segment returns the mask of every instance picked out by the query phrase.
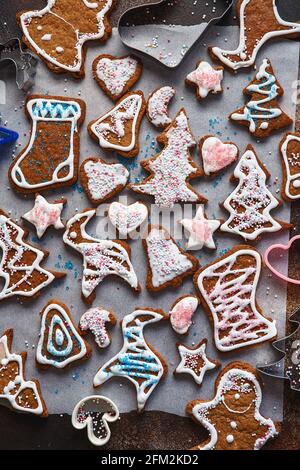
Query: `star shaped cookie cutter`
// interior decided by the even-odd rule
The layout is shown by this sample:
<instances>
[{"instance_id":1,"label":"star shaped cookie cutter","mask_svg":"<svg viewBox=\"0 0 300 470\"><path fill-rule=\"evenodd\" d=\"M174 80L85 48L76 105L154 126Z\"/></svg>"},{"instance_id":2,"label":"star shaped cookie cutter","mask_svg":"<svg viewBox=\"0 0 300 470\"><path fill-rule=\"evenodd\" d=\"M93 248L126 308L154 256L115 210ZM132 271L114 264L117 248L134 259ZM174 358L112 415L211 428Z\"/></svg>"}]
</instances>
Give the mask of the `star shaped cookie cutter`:
<instances>
[{"instance_id":1,"label":"star shaped cookie cutter","mask_svg":"<svg viewBox=\"0 0 300 470\"><path fill-rule=\"evenodd\" d=\"M189 10L184 2L179 2L176 5L165 0L152 0L152 3L136 6L129 9L120 17L118 29L121 40L128 47L151 57L171 69L178 67L186 55L199 40L204 32L210 25L218 22L229 10L232 6L234 0L207 0L204 2L191 2ZM182 8L184 8L184 15L187 17L189 26L182 26L181 17L183 13Z\"/></svg>"},{"instance_id":2,"label":"star shaped cookie cutter","mask_svg":"<svg viewBox=\"0 0 300 470\"><path fill-rule=\"evenodd\" d=\"M36 72L35 69L37 63L37 59L30 53L23 50L19 39L15 37L10 39L4 43L0 43L0 64L5 61L12 61L15 67L16 71L16 83L18 88L26 91L34 84L33 78Z\"/></svg>"}]
</instances>

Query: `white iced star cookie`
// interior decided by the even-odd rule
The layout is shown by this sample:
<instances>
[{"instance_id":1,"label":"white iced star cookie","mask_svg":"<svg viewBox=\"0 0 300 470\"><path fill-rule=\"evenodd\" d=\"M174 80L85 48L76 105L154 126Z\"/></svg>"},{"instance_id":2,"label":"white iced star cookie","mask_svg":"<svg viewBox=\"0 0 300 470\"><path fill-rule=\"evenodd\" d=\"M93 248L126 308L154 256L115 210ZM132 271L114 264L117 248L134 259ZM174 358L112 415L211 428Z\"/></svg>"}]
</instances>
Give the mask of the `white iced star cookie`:
<instances>
[{"instance_id":1,"label":"white iced star cookie","mask_svg":"<svg viewBox=\"0 0 300 470\"><path fill-rule=\"evenodd\" d=\"M206 352L207 339L204 339L194 348L185 347L183 344L178 343L177 345L181 360L174 373L176 374L181 373L186 373L192 375L195 381L199 385L201 385L203 381L206 372L214 369L220 366L219 362L208 359Z\"/></svg>"},{"instance_id":2,"label":"white iced star cookie","mask_svg":"<svg viewBox=\"0 0 300 470\"><path fill-rule=\"evenodd\" d=\"M213 237L214 232L219 228L221 224L221 220L208 220L205 216L202 205L200 205L194 218L192 219L183 219L179 222L190 234L188 242L186 248L188 250L201 250L204 246L211 249L216 249L215 243Z\"/></svg>"},{"instance_id":3,"label":"white iced star cookie","mask_svg":"<svg viewBox=\"0 0 300 470\"><path fill-rule=\"evenodd\" d=\"M186 84L191 86L196 87L197 99L200 100L207 97L210 92L217 94L223 92L222 84L224 67L212 67L207 61L201 61L197 64L197 68L193 72L189 73L185 80Z\"/></svg>"},{"instance_id":4,"label":"white iced star cookie","mask_svg":"<svg viewBox=\"0 0 300 470\"><path fill-rule=\"evenodd\" d=\"M42 238L47 229L51 226L54 226L55 229L61 229L65 227L61 220L61 214L67 199L62 198L61 200L50 203L41 195L37 194L36 197L34 207L28 212L22 216L22 218L34 225L36 228L38 239Z\"/></svg>"}]
</instances>

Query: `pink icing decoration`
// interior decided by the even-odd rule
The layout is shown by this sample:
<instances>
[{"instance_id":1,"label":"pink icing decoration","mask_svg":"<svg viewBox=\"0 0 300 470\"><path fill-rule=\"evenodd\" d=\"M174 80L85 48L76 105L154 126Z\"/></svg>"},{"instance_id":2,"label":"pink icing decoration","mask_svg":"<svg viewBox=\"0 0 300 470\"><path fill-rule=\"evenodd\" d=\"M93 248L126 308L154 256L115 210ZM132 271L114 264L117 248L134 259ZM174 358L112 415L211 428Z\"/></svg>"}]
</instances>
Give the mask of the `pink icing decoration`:
<instances>
[{"instance_id":1,"label":"pink icing decoration","mask_svg":"<svg viewBox=\"0 0 300 470\"><path fill-rule=\"evenodd\" d=\"M220 84L221 80L220 79L220 74L217 72L213 71L209 73L207 72L199 71L195 71L195 78L199 83L200 86L207 88L212 88Z\"/></svg>"},{"instance_id":2,"label":"pink icing decoration","mask_svg":"<svg viewBox=\"0 0 300 470\"><path fill-rule=\"evenodd\" d=\"M198 306L198 301L195 297L187 297L183 298L176 303L170 313L170 320L173 328L177 333L181 334L185 334L188 330L192 323L192 318Z\"/></svg>"},{"instance_id":3,"label":"pink icing decoration","mask_svg":"<svg viewBox=\"0 0 300 470\"><path fill-rule=\"evenodd\" d=\"M237 154L237 148L232 144L223 144L219 139L215 138L208 138L203 144L202 151L203 155L204 169L207 174L216 172L225 168L233 162L235 161ZM209 139L213 139L211 144L207 142Z\"/></svg>"},{"instance_id":4,"label":"pink icing decoration","mask_svg":"<svg viewBox=\"0 0 300 470\"><path fill-rule=\"evenodd\" d=\"M193 219L192 222L192 231L195 236L199 240L206 242L211 239L212 233L208 223L201 221L202 220Z\"/></svg>"}]
</instances>

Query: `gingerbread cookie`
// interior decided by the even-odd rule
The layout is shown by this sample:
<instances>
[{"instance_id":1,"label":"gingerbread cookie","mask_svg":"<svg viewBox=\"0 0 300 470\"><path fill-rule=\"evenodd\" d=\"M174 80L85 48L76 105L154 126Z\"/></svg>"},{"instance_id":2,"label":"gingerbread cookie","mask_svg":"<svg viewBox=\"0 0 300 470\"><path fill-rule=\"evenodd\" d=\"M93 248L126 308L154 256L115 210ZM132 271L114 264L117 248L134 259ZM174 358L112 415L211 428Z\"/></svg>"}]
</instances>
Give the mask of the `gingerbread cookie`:
<instances>
[{"instance_id":1,"label":"gingerbread cookie","mask_svg":"<svg viewBox=\"0 0 300 470\"><path fill-rule=\"evenodd\" d=\"M250 95L251 99L247 104L230 115L230 119L234 122L249 128L249 132L256 138L265 138L269 136L274 132L291 125L294 121L287 115L286 115L278 105L277 98L282 96L284 92L276 78L271 64L269 60L265 58L254 79L243 91L245 95Z\"/></svg>"},{"instance_id":2,"label":"gingerbread cookie","mask_svg":"<svg viewBox=\"0 0 300 470\"><path fill-rule=\"evenodd\" d=\"M222 93L223 91L222 84L224 67L212 67L208 62L204 61L198 62L196 70L188 74L185 81L187 85L195 87L196 91L197 99L201 100L207 97L209 93L216 94Z\"/></svg>"},{"instance_id":3,"label":"gingerbread cookie","mask_svg":"<svg viewBox=\"0 0 300 470\"><path fill-rule=\"evenodd\" d=\"M143 93L144 92L138 91L128 93L117 103L113 109L98 119L90 122L88 126L88 132L93 139L99 142L100 147L109 151L117 151L117 153L125 157L135 157L139 152L139 131L141 123L146 108L146 104Z\"/></svg>"},{"instance_id":4,"label":"gingerbread cookie","mask_svg":"<svg viewBox=\"0 0 300 470\"><path fill-rule=\"evenodd\" d=\"M146 286L149 291L156 292L160 291L168 287L178 287L182 282L184 278L190 276L198 269L199 261L193 256L187 253L179 247L167 231L161 226L149 225L146 238L143 238L143 246L147 256L147 275Z\"/></svg>"},{"instance_id":5,"label":"gingerbread cookie","mask_svg":"<svg viewBox=\"0 0 300 470\"><path fill-rule=\"evenodd\" d=\"M81 100L63 97L32 95L27 98L25 109L28 117L32 122L30 141L12 163L9 169L9 178L11 186L16 190L25 193L34 193L46 190L72 185L77 181L80 146L79 130L85 117L85 103Z\"/></svg>"},{"instance_id":6,"label":"gingerbread cookie","mask_svg":"<svg viewBox=\"0 0 300 470\"><path fill-rule=\"evenodd\" d=\"M209 50L213 58L222 62L230 71L234 71L244 67L249 67L255 63L257 54L263 45L269 40L283 37L290 38L300 35L300 24L289 22L281 18L276 5L276 0L237 0L237 14L240 24L240 41L238 47L234 50L225 50L218 47L211 47Z\"/></svg>"},{"instance_id":7,"label":"gingerbread cookie","mask_svg":"<svg viewBox=\"0 0 300 470\"><path fill-rule=\"evenodd\" d=\"M85 76L84 65L86 52L85 47L85 43L92 40L105 41L110 37L112 30L108 20L108 16L116 3L116 0L100 0L95 2L88 0L66 0L48 0L47 6L40 10L26 11L18 13L17 18L23 33L23 40L27 46L41 58L46 64L50 70L56 73L62 73L66 72L70 73L76 78L81 78Z\"/></svg>"},{"instance_id":8,"label":"gingerbread cookie","mask_svg":"<svg viewBox=\"0 0 300 470\"><path fill-rule=\"evenodd\" d=\"M148 98L146 113L149 120L155 127L164 129L165 128L172 123L172 119L169 117L168 108L169 104L171 100L174 96L176 92L174 88L170 86L165 86L155 90Z\"/></svg>"},{"instance_id":9,"label":"gingerbread cookie","mask_svg":"<svg viewBox=\"0 0 300 470\"><path fill-rule=\"evenodd\" d=\"M29 297L33 298L39 294L40 290L52 283L54 280L65 276L65 273L56 272L42 268L41 263L48 255L47 251L38 249L24 240L29 233L7 216L5 212L0 209L0 245L2 253L2 257L0 269L0 276L3 280L3 285L0 294L0 300L15 296Z\"/></svg>"},{"instance_id":10,"label":"gingerbread cookie","mask_svg":"<svg viewBox=\"0 0 300 470\"><path fill-rule=\"evenodd\" d=\"M186 410L196 423L201 424L209 433L209 438L205 441L192 448L192 450L258 450L262 448L268 440L276 436L280 428L279 424L275 424L271 419L264 418L260 413L260 407L262 400L262 391L258 374L252 366L243 362L234 362L229 364L220 372L215 385L215 396L211 401L195 400L188 403Z\"/></svg>"},{"instance_id":11,"label":"gingerbread cookie","mask_svg":"<svg viewBox=\"0 0 300 470\"><path fill-rule=\"evenodd\" d=\"M41 326L39 340L36 352L36 362L41 368L46 369L51 366L60 369L64 368L75 362L85 360L89 358L92 352L89 345L80 335L73 322L69 308L63 302L56 300L50 300L43 309L41 313Z\"/></svg>"},{"instance_id":12,"label":"gingerbread cookie","mask_svg":"<svg viewBox=\"0 0 300 470\"><path fill-rule=\"evenodd\" d=\"M112 225L117 229L118 233L121 237L126 238L141 227L144 223L148 217L149 212L147 207L144 203L140 202L136 202L128 206L119 202L113 202L109 207L108 213L108 217Z\"/></svg>"},{"instance_id":13,"label":"gingerbread cookie","mask_svg":"<svg viewBox=\"0 0 300 470\"><path fill-rule=\"evenodd\" d=\"M258 158L252 146L249 144L246 150L235 169L232 180L239 182L236 188L233 192L225 201L222 206L229 212L230 216L226 222L222 224L220 230L232 234L241 236L245 240L256 241L265 233L271 233L290 229L292 225L273 218L270 213L274 209L280 206L281 202L271 194L267 186L267 180L270 176L269 172Z\"/></svg>"},{"instance_id":14,"label":"gingerbread cookie","mask_svg":"<svg viewBox=\"0 0 300 470\"><path fill-rule=\"evenodd\" d=\"M179 334L183 335L187 333L189 329L192 324L192 318L197 309L199 305L199 300L196 296L192 295L186 295L177 299L170 309L169 316L171 325L174 331Z\"/></svg>"},{"instance_id":15,"label":"gingerbread cookie","mask_svg":"<svg viewBox=\"0 0 300 470\"><path fill-rule=\"evenodd\" d=\"M214 232L219 228L222 222L221 220L208 220L205 215L202 205L200 205L197 210L195 217L192 219L183 219L179 222L190 234L188 242L186 248L188 250L200 250L204 247L211 249L216 249L215 243L213 237Z\"/></svg>"},{"instance_id":16,"label":"gingerbread cookie","mask_svg":"<svg viewBox=\"0 0 300 470\"><path fill-rule=\"evenodd\" d=\"M139 292L140 288L137 277L131 262L130 257L131 253L130 248L126 243L121 241L103 240L92 237L86 231L86 226L91 219L96 215L96 210L92 210L86 209L84 212L76 214L68 221L63 239L66 244L81 254L83 259L82 294L84 301L91 304L96 298L95 288L108 276L114 275L119 277L126 281L135 291Z\"/></svg>"},{"instance_id":17,"label":"gingerbread cookie","mask_svg":"<svg viewBox=\"0 0 300 470\"><path fill-rule=\"evenodd\" d=\"M79 330L82 335L86 335L90 330L94 336L96 344L102 349L107 348L111 343L111 336L107 329L106 324L113 326L116 324L116 318L113 312L107 310L102 308L92 308L85 312L82 316L79 323Z\"/></svg>"},{"instance_id":18,"label":"gingerbread cookie","mask_svg":"<svg viewBox=\"0 0 300 470\"><path fill-rule=\"evenodd\" d=\"M121 322L124 343L120 352L99 369L94 378L94 386L98 387L114 376L125 377L133 383L137 392L137 398L138 412L143 411L146 403L152 392L167 373L167 365L165 361L155 349L145 340L143 330L146 325L169 318L160 310L154 310L150 308L138 308L132 313L125 316Z\"/></svg>"},{"instance_id":19,"label":"gingerbread cookie","mask_svg":"<svg viewBox=\"0 0 300 470\"><path fill-rule=\"evenodd\" d=\"M50 203L41 195L37 194L36 197L34 207L28 212L22 216L22 218L35 226L38 238L42 238L48 228L52 226L56 229L62 229L65 227L61 220L61 213L67 200L63 198L52 203Z\"/></svg>"},{"instance_id":20,"label":"gingerbread cookie","mask_svg":"<svg viewBox=\"0 0 300 470\"><path fill-rule=\"evenodd\" d=\"M162 134L157 137L157 141L165 147L163 151L148 160L141 161L141 167L151 174L145 180L138 184L132 184L128 186L137 193L152 195L155 199L155 204L162 207L173 207L176 202L198 202L203 203L207 202L206 198L195 191L189 182L190 179L202 176L203 172L193 161L190 154L189 149L196 145L195 139L190 130L186 113L182 108L172 123Z\"/></svg>"},{"instance_id":21,"label":"gingerbread cookie","mask_svg":"<svg viewBox=\"0 0 300 470\"><path fill-rule=\"evenodd\" d=\"M119 100L139 79L142 72L142 63L137 57L128 55L124 57L118 58L108 54L102 54L95 59L93 63L93 74L95 79L105 94L115 101Z\"/></svg>"},{"instance_id":22,"label":"gingerbread cookie","mask_svg":"<svg viewBox=\"0 0 300 470\"><path fill-rule=\"evenodd\" d=\"M27 381L25 377L25 364L27 356L26 351L20 354L12 353L11 351L13 336L13 330L9 329L0 337L0 400L3 404L7 403L16 411L38 415L42 417L47 417L48 413L46 405L43 399L39 382L35 380Z\"/></svg>"},{"instance_id":23,"label":"gingerbread cookie","mask_svg":"<svg viewBox=\"0 0 300 470\"><path fill-rule=\"evenodd\" d=\"M180 343L177 344L178 351L181 357L181 361L174 372L174 374L179 374L183 373L190 374L198 385L202 384L204 377L207 371L213 370L221 365L218 361L214 361L208 358L206 354L207 339L204 339L196 346L192 348L187 347Z\"/></svg>"},{"instance_id":24,"label":"gingerbread cookie","mask_svg":"<svg viewBox=\"0 0 300 470\"><path fill-rule=\"evenodd\" d=\"M200 269L194 276L194 284L200 296L202 304L213 326L215 345L220 352L227 352L259 344L266 341L270 341L276 338L277 332L275 321L264 316L256 301L256 292L262 269L262 261L260 253L249 245L240 245L235 247L223 256Z\"/></svg>"},{"instance_id":25,"label":"gingerbread cookie","mask_svg":"<svg viewBox=\"0 0 300 470\"><path fill-rule=\"evenodd\" d=\"M287 133L282 139L280 143L280 149L282 158L283 176L283 184L281 193L283 198L287 201L291 202L296 201L300 198L300 132L294 133Z\"/></svg>"},{"instance_id":26,"label":"gingerbread cookie","mask_svg":"<svg viewBox=\"0 0 300 470\"><path fill-rule=\"evenodd\" d=\"M98 205L113 197L123 190L127 183L129 176L128 170L121 164L107 163L103 160L95 157L92 157L85 160L80 167L80 177L81 183L90 201L94 204Z\"/></svg>"},{"instance_id":27,"label":"gingerbread cookie","mask_svg":"<svg viewBox=\"0 0 300 470\"><path fill-rule=\"evenodd\" d=\"M200 154L202 158L203 166L203 170L205 175L210 177L214 177L223 171L233 163L236 162L239 156L239 150L237 146L232 142L227 142L223 143L221 140L216 137L210 135L206 135L200 140L199 145Z\"/></svg>"}]
</instances>

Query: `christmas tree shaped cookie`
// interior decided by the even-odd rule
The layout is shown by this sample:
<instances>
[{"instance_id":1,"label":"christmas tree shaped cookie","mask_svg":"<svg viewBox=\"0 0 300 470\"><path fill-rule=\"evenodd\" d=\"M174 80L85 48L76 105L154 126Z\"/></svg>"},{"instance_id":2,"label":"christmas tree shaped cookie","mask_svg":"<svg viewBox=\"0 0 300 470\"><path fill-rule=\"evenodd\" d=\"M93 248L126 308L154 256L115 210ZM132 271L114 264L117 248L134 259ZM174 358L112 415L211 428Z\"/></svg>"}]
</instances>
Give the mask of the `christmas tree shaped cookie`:
<instances>
[{"instance_id":1,"label":"christmas tree shaped cookie","mask_svg":"<svg viewBox=\"0 0 300 470\"><path fill-rule=\"evenodd\" d=\"M195 139L190 130L187 116L184 109L181 109L177 116L167 129L163 133L158 136L157 141L165 147L159 154L147 160L141 162L141 166L151 175L139 184L134 184L130 185L131 189L142 194L148 194L154 196L156 205L164 207L173 207L175 203L184 202L197 202L204 203L208 201L193 189L189 182L189 179L202 176L203 172L193 161L190 154L189 149L196 145Z\"/></svg>"},{"instance_id":2,"label":"christmas tree shaped cookie","mask_svg":"<svg viewBox=\"0 0 300 470\"><path fill-rule=\"evenodd\" d=\"M268 440L276 436L279 430L279 425L275 425L271 419L264 418L260 413L260 407L262 400L262 390L258 375L253 367L247 363L239 362L234 362L227 365L221 372L216 380L215 389L215 396L211 401L195 400L188 403L186 410L196 423L201 424L209 433L209 439L192 448L192 450L258 450L262 448Z\"/></svg>"},{"instance_id":3,"label":"christmas tree shaped cookie","mask_svg":"<svg viewBox=\"0 0 300 470\"><path fill-rule=\"evenodd\" d=\"M146 103L142 91L134 91L126 94L116 105L113 109L98 119L90 122L88 126L88 132L93 139L99 142L100 147L109 151L116 151L121 155L125 157L135 157L139 151L139 131L142 119L146 109Z\"/></svg>"},{"instance_id":4,"label":"christmas tree shaped cookie","mask_svg":"<svg viewBox=\"0 0 300 470\"><path fill-rule=\"evenodd\" d=\"M233 180L238 180L239 183L234 191L224 202L223 206L230 214L229 219L221 225L220 230L226 232L240 236L246 240L256 241L263 233L271 233L283 230L287 230L291 228L290 224L276 220L271 216L270 212L282 203L274 197L267 187L266 181L270 176L266 168L259 160L252 146L248 145L245 153L241 158L234 171Z\"/></svg>"},{"instance_id":5,"label":"christmas tree shaped cookie","mask_svg":"<svg viewBox=\"0 0 300 470\"><path fill-rule=\"evenodd\" d=\"M41 262L49 255L47 251L38 249L23 240L27 234L25 230L10 219L4 211L0 210L0 246L2 253L2 257L0 267L0 276L3 280L3 286L0 295L0 300L17 295L24 297L34 297L39 294L40 290L47 286L56 279L64 276L66 274L48 270L41 267Z\"/></svg>"},{"instance_id":6,"label":"christmas tree shaped cookie","mask_svg":"<svg viewBox=\"0 0 300 470\"><path fill-rule=\"evenodd\" d=\"M79 130L85 117L85 103L81 100L62 97L36 95L28 96L26 104L26 113L31 122L31 134L29 143L14 160L9 169L9 177L10 183L15 190L25 193L34 193L64 186L69 186L75 183L78 177L78 170L80 146Z\"/></svg>"},{"instance_id":7,"label":"christmas tree shaped cookie","mask_svg":"<svg viewBox=\"0 0 300 470\"><path fill-rule=\"evenodd\" d=\"M27 46L41 58L47 65L50 70L57 73L69 72L76 78L80 78L84 76L84 64L86 52L84 47L86 42L91 40L106 41L111 34L111 27L108 20L108 16L115 4L117 0L102 0L98 1L82 0L48 0L47 4L42 10L37 10L20 12L17 17L23 32L23 40Z\"/></svg>"},{"instance_id":8,"label":"christmas tree shaped cookie","mask_svg":"<svg viewBox=\"0 0 300 470\"><path fill-rule=\"evenodd\" d=\"M275 339L277 332L275 322L264 316L256 300L256 292L262 268L262 258L256 249L246 245L241 245L234 248L222 257L214 261L198 271L194 277L195 286L201 298L203 306L213 326L215 345L220 352L227 352L251 346Z\"/></svg>"},{"instance_id":9,"label":"christmas tree shaped cookie","mask_svg":"<svg viewBox=\"0 0 300 470\"><path fill-rule=\"evenodd\" d=\"M184 278L193 274L197 269L199 265L198 259L187 253L178 246L168 232L161 226L149 225L147 232L147 237L143 239L143 245L148 258L148 269L146 285L148 290L155 292L170 287L178 287L182 282Z\"/></svg>"},{"instance_id":10,"label":"christmas tree shaped cookie","mask_svg":"<svg viewBox=\"0 0 300 470\"><path fill-rule=\"evenodd\" d=\"M27 355L25 351L19 354L11 352L13 336L13 330L7 330L0 338L0 401L4 404L8 403L16 411L34 414L45 418L48 414L47 408L42 396L39 382L34 380L27 381L25 377L25 363Z\"/></svg>"},{"instance_id":11,"label":"christmas tree shaped cookie","mask_svg":"<svg viewBox=\"0 0 300 470\"><path fill-rule=\"evenodd\" d=\"M121 241L105 240L98 239L91 236L86 232L86 225L96 214L96 210L88 210L77 214L70 219L67 224L67 228L63 236L64 242L82 255L83 259L82 294L84 300L88 303L92 303L96 296L95 291L96 287L108 276L118 276L127 282L134 290L138 292L140 288L135 272L130 259L130 248L126 243Z\"/></svg>"},{"instance_id":12,"label":"christmas tree shaped cookie","mask_svg":"<svg viewBox=\"0 0 300 470\"><path fill-rule=\"evenodd\" d=\"M277 103L277 98L282 96L284 92L277 80L274 74L272 66L269 60L265 59L262 64L254 79L244 90L244 94L251 96L250 101L244 106L230 115L231 120L249 128L250 133L257 138L263 138L267 137L274 132L286 127L292 124L292 119L284 113Z\"/></svg>"},{"instance_id":13,"label":"christmas tree shaped cookie","mask_svg":"<svg viewBox=\"0 0 300 470\"><path fill-rule=\"evenodd\" d=\"M71 317L70 311L66 305L59 301L55 300L50 300L41 312L41 327L39 340L36 353L36 361L39 366L43 368L47 368L51 366L61 369L71 364L76 361L80 361L89 358L92 352L91 348L85 340L81 337L74 324Z\"/></svg>"}]
</instances>

